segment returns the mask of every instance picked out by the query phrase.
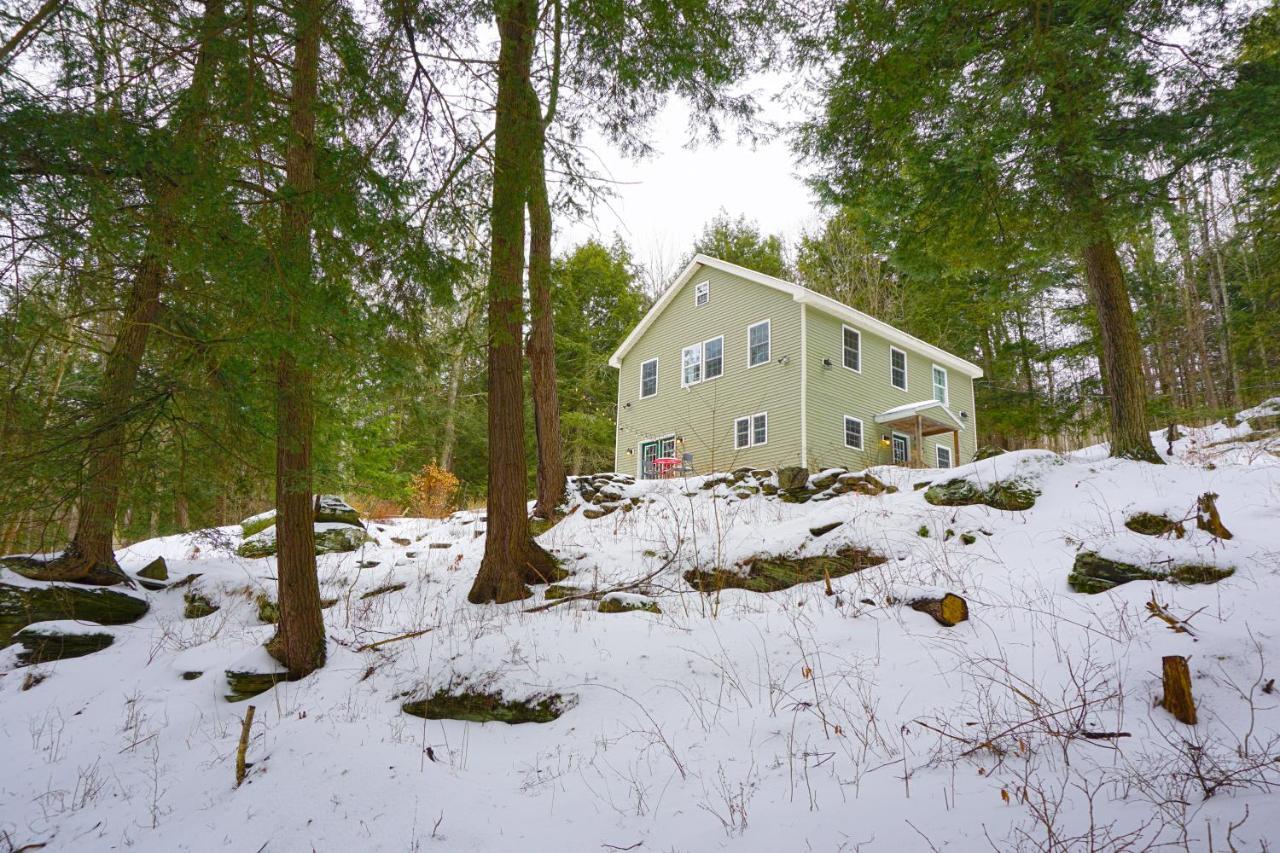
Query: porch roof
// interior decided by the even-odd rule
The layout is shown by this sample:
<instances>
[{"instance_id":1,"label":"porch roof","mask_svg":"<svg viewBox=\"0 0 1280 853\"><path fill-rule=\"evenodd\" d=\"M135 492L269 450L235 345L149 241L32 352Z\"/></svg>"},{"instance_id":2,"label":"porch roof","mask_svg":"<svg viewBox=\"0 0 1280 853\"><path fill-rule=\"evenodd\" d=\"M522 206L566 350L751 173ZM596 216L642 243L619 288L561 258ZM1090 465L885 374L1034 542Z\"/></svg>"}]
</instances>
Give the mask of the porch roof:
<instances>
[{"instance_id":1,"label":"porch roof","mask_svg":"<svg viewBox=\"0 0 1280 853\"><path fill-rule=\"evenodd\" d=\"M920 418L922 435L929 436L950 432L957 432L963 430L965 426L961 419L944 404L934 399L930 399L892 408L875 416L876 423L898 428L914 430L917 416Z\"/></svg>"}]
</instances>

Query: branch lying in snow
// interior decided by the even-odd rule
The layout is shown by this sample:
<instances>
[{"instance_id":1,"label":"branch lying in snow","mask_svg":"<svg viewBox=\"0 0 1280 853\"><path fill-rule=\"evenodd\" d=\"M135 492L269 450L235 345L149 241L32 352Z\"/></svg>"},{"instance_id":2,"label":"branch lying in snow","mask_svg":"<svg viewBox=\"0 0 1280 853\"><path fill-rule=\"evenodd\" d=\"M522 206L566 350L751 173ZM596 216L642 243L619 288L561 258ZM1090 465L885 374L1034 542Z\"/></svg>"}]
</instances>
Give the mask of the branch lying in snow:
<instances>
[{"instance_id":1,"label":"branch lying in snow","mask_svg":"<svg viewBox=\"0 0 1280 853\"><path fill-rule=\"evenodd\" d=\"M530 608L526 608L524 612L529 613L541 612L563 604L581 600L595 600L614 593L633 591L643 586L668 569L675 561L677 557L673 556L657 569L650 573L634 581L607 589L589 591L581 594L569 596L550 602Z\"/></svg>"},{"instance_id":2,"label":"branch lying in snow","mask_svg":"<svg viewBox=\"0 0 1280 853\"><path fill-rule=\"evenodd\" d=\"M419 637L434 630L436 626L435 626L391 637L370 643L357 647L356 651L361 652L368 651L393 642Z\"/></svg>"}]
</instances>

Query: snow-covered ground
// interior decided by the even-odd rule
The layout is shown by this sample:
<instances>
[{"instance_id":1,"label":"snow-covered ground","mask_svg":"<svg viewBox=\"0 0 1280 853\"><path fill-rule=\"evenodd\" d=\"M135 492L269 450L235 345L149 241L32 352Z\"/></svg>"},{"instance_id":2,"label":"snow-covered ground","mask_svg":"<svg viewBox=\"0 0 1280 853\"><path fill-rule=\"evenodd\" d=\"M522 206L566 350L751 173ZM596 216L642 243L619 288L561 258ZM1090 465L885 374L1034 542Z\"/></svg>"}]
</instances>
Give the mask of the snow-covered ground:
<instances>
[{"instance_id":1,"label":"snow-covered ground","mask_svg":"<svg viewBox=\"0 0 1280 853\"><path fill-rule=\"evenodd\" d=\"M172 579L199 572L193 587L222 608L204 619L185 619L182 590L150 592L151 611L137 624L96 629L116 636L114 646L84 657L19 669L14 646L0 653L0 852L42 842L45 850L234 851L709 851L997 850L1260 849L1279 835L1280 697L1268 687L1280 668L1280 443L1241 424L1186 431L1166 467L1110 460L1099 447L1060 457L1039 450L1010 453L947 472L874 469L897 492L797 504L683 480L621 486L639 505L592 520L579 509L540 538L574 574L565 584L608 590L659 571L642 590L662 612L601 613L587 600L530 612L544 597L497 607L465 602L485 544L481 515L369 523L377 544L318 558L330 641L324 670L241 703L227 702L224 670L269 666L262 644L275 628L258 620L257 594L275 595L274 560L235 558L239 528L151 540L121 552L128 571L163 555ZM755 555L830 553L849 543L885 554L886 564L832 580L767 594L731 589L708 597L681 578L689 568L731 567ZM428 721L402 713L402 702L463 684L519 699L559 693L570 707L554 722L520 724ZM1235 568L1234 575L1213 586L1136 581L1094 596L1072 592L1065 579L1082 550L1155 567L1172 560ZM929 505L914 484L955 477L986 484L1016 477L1041 492L1027 512ZM1183 539L1148 537L1126 530L1124 519L1141 511L1188 517L1204 492L1213 492L1232 540L1218 540L1189 523ZM1155 704L1164 654L1189 656L1201 722L1187 727ZM955 592L968 600L970 620L950 628L896 602L921 589ZM233 765L246 705L256 705L246 784L235 788ZM1178 633L1146 609L1151 600L1190 630ZM360 650L371 643L425 629L422 635ZM395 583L405 588L362 599L363 594Z\"/></svg>"}]
</instances>

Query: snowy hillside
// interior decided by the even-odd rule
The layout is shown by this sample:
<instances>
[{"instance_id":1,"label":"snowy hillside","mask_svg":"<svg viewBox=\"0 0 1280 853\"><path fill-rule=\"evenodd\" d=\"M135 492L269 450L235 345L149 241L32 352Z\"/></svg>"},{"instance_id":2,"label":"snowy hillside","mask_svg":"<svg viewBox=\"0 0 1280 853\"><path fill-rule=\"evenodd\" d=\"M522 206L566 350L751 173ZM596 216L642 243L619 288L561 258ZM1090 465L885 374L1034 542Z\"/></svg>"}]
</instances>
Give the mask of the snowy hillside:
<instances>
[{"instance_id":1,"label":"snowy hillside","mask_svg":"<svg viewBox=\"0 0 1280 853\"><path fill-rule=\"evenodd\" d=\"M183 851L700 851L977 850L1262 849L1280 830L1280 697L1271 685L1280 671L1280 452L1275 405L1244 414L1256 422L1184 431L1166 467L1110 460L1099 447L1062 457L1043 451L1011 452L949 471L877 468L871 480L815 471L799 503L781 499L776 474L634 483L622 476L581 483L570 515L540 538L571 573L556 598L485 607L465 602L484 547L482 515L369 522L370 541L355 551L319 557L330 645L324 670L241 702L228 702L225 671L271 671L262 645L275 628L263 620L275 596L274 558L238 558L239 527L143 542L121 553L121 565L133 573L161 555L179 588L144 592L151 610L136 623L97 628L115 641L92 655L20 667L21 643L0 651L0 849ZM764 558L851 554L875 556L873 565L773 592L733 588L697 591L686 572L743 572ZM404 703L465 689L560 710L553 721L515 724L426 719L403 712ZM1067 579L1083 553L1165 577L1188 565L1232 573L1214 584L1137 580L1094 594L1074 591ZM1188 657L1200 722L1189 727L1158 705L1163 655ZM938 494L988 495L997 483L1029 496L1029 510L929 503ZM969 619L949 627L909 603L951 592L967 601ZM244 785L234 785L239 723L249 703L256 707ZM1197 527L1197 498L1213 493L1229 540ZM1181 524L1178 530L1150 536L1125 527L1140 512ZM196 619L183 615L193 600L218 609ZM0 583L30 584L6 569Z\"/></svg>"}]
</instances>

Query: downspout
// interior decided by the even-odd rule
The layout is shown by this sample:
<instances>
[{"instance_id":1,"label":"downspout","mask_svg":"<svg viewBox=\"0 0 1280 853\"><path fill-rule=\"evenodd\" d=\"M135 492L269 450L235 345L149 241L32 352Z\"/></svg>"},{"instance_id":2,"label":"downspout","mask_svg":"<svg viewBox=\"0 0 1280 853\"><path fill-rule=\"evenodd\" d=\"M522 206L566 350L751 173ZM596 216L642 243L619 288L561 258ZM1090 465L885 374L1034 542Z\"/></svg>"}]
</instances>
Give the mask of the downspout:
<instances>
[{"instance_id":1,"label":"downspout","mask_svg":"<svg viewBox=\"0 0 1280 853\"><path fill-rule=\"evenodd\" d=\"M801 435L800 440L801 456L800 465L807 466L809 462L807 448L807 376L808 368L807 345L807 306L805 302L800 302L800 329L801 333L800 350L800 427Z\"/></svg>"}]
</instances>

